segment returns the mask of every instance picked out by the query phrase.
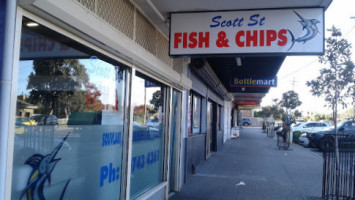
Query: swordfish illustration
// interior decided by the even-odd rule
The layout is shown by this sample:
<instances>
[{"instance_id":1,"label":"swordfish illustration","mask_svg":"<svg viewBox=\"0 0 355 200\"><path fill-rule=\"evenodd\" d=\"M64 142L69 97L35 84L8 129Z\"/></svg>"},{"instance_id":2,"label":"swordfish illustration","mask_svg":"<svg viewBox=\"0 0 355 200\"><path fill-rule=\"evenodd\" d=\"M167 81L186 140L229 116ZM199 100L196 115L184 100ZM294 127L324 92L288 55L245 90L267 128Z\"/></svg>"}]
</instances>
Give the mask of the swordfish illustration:
<instances>
[{"instance_id":1,"label":"swordfish illustration","mask_svg":"<svg viewBox=\"0 0 355 200\"><path fill-rule=\"evenodd\" d=\"M312 39L319 33L318 28L316 24L319 23L320 23L320 21L316 19L307 19L303 17L295 11L294 12L301 20L299 21L303 27L303 30L306 29L306 34L303 36L295 39L295 38L291 31L289 30L287 31L289 31L292 38L292 42L291 47L287 50L290 50L296 42L300 42L299 43L303 42L303 44Z\"/></svg>"},{"instance_id":2,"label":"swordfish illustration","mask_svg":"<svg viewBox=\"0 0 355 200\"><path fill-rule=\"evenodd\" d=\"M51 182L51 174L59 160L62 158L56 158L57 154L63 145L70 133L70 131L55 148L51 153L44 156L40 154L35 154L26 160L25 164L32 166L32 171L28 179L27 185L20 197L21 200L25 194L28 200L45 200L43 189L47 180L50 186ZM64 194L67 187L70 181L70 178L66 183L61 194L60 199L63 199Z\"/></svg>"}]
</instances>

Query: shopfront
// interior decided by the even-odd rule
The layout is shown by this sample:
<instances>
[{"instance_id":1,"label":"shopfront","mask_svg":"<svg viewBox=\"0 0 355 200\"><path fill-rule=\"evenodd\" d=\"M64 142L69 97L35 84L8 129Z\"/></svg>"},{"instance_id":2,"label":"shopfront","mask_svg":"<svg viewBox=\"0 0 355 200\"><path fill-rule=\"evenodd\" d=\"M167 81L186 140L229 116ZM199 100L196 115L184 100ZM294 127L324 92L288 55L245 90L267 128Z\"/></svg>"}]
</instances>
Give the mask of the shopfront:
<instances>
[{"instance_id":1,"label":"shopfront","mask_svg":"<svg viewBox=\"0 0 355 200\"><path fill-rule=\"evenodd\" d=\"M160 61L155 60L149 64L150 57L145 51L140 61L148 60L146 63L127 58L125 54L115 54L108 48L98 45L97 40L89 40L83 35L79 36L60 26L20 7L17 7L16 28L17 35L15 39L12 81L13 86L11 96L8 153L8 169L6 177L5 199L166 199L169 193L179 190L182 181L180 177L183 170L181 161L182 105L182 92L189 89L189 80L179 83L184 76L172 68L164 69L167 65ZM152 63L158 63L156 72L152 72ZM164 76L166 72L170 76Z\"/></svg>"}]
</instances>

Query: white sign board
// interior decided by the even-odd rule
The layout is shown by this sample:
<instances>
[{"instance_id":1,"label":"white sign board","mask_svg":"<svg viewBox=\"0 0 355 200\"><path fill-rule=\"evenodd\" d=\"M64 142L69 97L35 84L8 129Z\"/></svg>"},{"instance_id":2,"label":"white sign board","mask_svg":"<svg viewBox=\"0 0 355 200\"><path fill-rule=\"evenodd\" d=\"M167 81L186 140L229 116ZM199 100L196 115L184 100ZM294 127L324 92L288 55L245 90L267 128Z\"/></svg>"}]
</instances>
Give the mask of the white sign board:
<instances>
[{"instance_id":1,"label":"white sign board","mask_svg":"<svg viewBox=\"0 0 355 200\"><path fill-rule=\"evenodd\" d=\"M290 9L268 10L235 11L213 12L181 13L171 13L170 36L170 55L174 56L183 55L224 54L256 54L270 53L318 55L324 53L324 12L323 8L313 8L309 9Z\"/></svg>"}]
</instances>

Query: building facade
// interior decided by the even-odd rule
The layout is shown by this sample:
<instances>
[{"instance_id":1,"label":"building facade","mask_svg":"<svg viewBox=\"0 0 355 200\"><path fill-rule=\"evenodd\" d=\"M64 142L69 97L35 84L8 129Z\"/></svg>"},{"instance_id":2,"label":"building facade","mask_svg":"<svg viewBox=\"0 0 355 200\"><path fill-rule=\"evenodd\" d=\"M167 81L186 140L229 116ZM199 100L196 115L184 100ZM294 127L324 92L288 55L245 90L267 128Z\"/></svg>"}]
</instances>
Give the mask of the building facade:
<instances>
[{"instance_id":1,"label":"building facade","mask_svg":"<svg viewBox=\"0 0 355 200\"><path fill-rule=\"evenodd\" d=\"M219 150L230 137L232 123L233 98L222 85L213 87L211 83L219 81L205 61L197 65L189 58L173 58L169 56L169 40L134 3L128 0L99 1L95 0L36 0L32 1L7 1L2 5L1 12L4 27L1 34L4 42L3 49L1 76L1 130L0 199L168 199L169 194L180 189L199 165L214 152ZM213 74L209 78L204 73Z\"/></svg>"}]
</instances>

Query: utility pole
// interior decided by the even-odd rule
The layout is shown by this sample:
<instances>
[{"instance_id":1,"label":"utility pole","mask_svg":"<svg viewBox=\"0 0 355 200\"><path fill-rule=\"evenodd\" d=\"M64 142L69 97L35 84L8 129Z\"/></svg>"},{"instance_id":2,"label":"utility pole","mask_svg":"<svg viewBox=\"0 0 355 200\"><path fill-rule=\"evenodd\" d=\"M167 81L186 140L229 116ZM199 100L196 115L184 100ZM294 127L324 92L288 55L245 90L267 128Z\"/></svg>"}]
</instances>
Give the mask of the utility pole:
<instances>
[{"instance_id":1,"label":"utility pole","mask_svg":"<svg viewBox=\"0 0 355 200\"><path fill-rule=\"evenodd\" d=\"M296 82L299 82L295 80L295 77L293 77L292 84L292 89L294 92L294 89Z\"/></svg>"}]
</instances>

